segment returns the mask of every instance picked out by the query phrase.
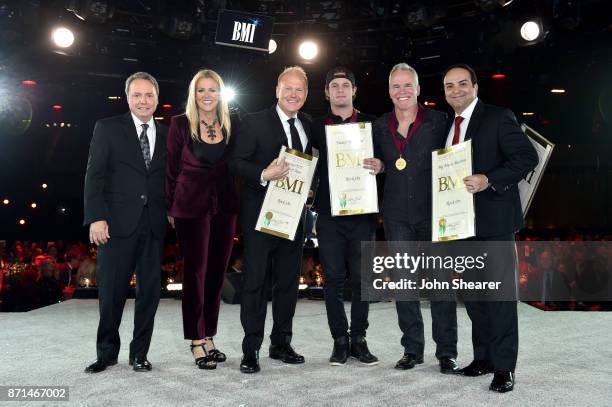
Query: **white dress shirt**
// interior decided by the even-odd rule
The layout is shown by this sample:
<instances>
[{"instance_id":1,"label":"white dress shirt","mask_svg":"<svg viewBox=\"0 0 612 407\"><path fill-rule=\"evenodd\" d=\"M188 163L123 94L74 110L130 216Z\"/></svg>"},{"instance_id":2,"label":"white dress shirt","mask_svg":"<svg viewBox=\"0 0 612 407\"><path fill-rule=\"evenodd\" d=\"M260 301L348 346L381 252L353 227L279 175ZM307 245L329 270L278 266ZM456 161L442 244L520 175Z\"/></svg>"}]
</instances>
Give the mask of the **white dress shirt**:
<instances>
[{"instance_id":1,"label":"white dress shirt","mask_svg":"<svg viewBox=\"0 0 612 407\"><path fill-rule=\"evenodd\" d=\"M455 114L454 119L458 116L464 117L460 125L460 130L459 143L465 141L466 132L473 112L478 100L476 97L460 115ZM445 147L451 147L455 129L455 123L453 119L453 123L450 129L446 142Z\"/></svg>"},{"instance_id":2,"label":"white dress shirt","mask_svg":"<svg viewBox=\"0 0 612 407\"><path fill-rule=\"evenodd\" d=\"M151 159L153 159L154 152L156 139L156 130L155 123L153 117L146 123L148 125L147 132L147 137L149 142ZM145 123L138 119L132 112L131 114L132 118L136 127L136 132L139 141L140 139L140 135L142 132L142 125Z\"/></svg>"},{"instance_id":3,"label":"white dress shirt","mask_svg":"<svg viewBox=\"0 0 612 407\"><path fill-rule=\"evenodd\" d=\"M280 108L277 103L276 107L276 111L279 116L283 126L288 142L288 146L293 149L290 130L290 126L288 121L291 117L287 116ZM305 149L308 141L305 131L296 113L295 118L294 124L298 132L303 149Z\"/></svg>"},{"instance_id":4,"label":"white dress shirt","mask_svg":"<svg viewBox=\"0 0 612 407\"><path fill-rule=\"evenodd\" d=\"M277 103L276 107L276 111L281 121L287 140L287 145L289 148L293 148L290 129L290 125L288 121L291 117L287 116L280 108ZM306 148L308 141L306 133L301 122L296 114L294 117L295 119L294 124L298 132L303 149L307 149ZM260 176L260 183L262 186L266 186L268 182L263 179L263 170Z\"/></svg>"}]
</instances>

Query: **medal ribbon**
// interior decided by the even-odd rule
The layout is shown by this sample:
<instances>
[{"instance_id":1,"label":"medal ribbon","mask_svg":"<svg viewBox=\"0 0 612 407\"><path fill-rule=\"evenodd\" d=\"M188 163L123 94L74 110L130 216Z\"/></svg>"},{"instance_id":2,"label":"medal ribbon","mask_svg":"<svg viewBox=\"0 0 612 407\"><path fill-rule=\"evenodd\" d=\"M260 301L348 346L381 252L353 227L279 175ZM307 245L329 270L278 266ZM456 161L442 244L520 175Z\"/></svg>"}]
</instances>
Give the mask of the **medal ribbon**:
<instances>
[{"instance_id":1,"label":"medal ribbon","mask_svg":"<svg viewBox=\"0 0 612 407\"><path fill-rule=\"evenodd\" d=\"M396 136L397 130L397 121L395 113L395 109L391 112L389 120L389 131L393 138L394 143L396 148L399 153L399 157L403 157L403 153L407 144L418 129L421 125L423 120L424 112L424 108L420 105L418 105L417 116L416 114L415 121L411 124L409 132L406 138Z\"/></svg>"}]
</instances>

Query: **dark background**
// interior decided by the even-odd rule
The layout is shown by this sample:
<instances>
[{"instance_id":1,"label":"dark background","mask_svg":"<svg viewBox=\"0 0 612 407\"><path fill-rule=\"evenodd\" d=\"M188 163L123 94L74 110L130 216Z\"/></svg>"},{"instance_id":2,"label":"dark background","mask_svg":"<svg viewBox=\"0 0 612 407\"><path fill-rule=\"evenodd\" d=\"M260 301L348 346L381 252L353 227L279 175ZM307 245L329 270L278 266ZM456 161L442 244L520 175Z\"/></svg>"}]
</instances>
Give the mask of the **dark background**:
<instances>
[{"instance_id":1,"label":"dark background","mask_svg":"<svg viewBox=\"0 0 612 407\"><path fill-rule=\"evenodd\" d=\"M327 111L323 92L325 71L336 64L346 65L356 72L358 90L355 105L362 111L378 115L391 109L387 91L389 69L397 62L408 62L420 72L421 102L433 102L438 110L449 110L443 98L441 73L447 66L461 61L472 65L479 75L479 97L486 102L508 106L523 121L556 144L553 156L527 218L527 226L538 229L611 231L612 221L611 179L612 145L612 23L606 1L515 0L503 8L498 1L256 1L0 1L0 239L86 240L86 230L81 226L83 180L93 124L100 118L125 112L124 79L130 74L141 69L156 76L161 86L157 117L167 124L171 116L182 112L189 80L199 68L214 68L238 93L233 107L246 113L274 104L274 88L279 70L290 64L301 64L309 74L310 92L304 110L316 116ZM280 45L274 54L213 45L218 10L222 8L260 13L274 17L273 37ZM527 46L518 33L520 24L530 16L541 19L546 34L540 42ZM75 45L59 54L50 40L51 29L61 23L75 31ZM319 55L312 63L304 63L297 54L297 46L304 37L318 41ZM90 10L106 3L109 14L97 15ZM188 33L175 30L182 20L192 27ZM566 88L566 94L551 94L550 88ZM23 80L36 80L37 86L24 86ZM491 79L494 73L505 73L505 79ZM26 225L17 224L22 217Z\"/></svg>"}]
</instances>

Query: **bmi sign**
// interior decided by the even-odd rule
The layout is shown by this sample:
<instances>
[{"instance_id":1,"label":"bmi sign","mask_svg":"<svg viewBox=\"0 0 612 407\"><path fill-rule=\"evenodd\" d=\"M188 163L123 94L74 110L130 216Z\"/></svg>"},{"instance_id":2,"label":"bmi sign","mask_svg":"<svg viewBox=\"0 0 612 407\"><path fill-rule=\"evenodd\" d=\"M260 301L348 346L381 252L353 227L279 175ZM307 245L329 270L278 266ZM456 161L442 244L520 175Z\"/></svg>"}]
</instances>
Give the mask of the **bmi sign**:
<instances>
[{"instance_id":1,"label":"bmi sign","mask_svg":"<svg viewBox=\"0 0 612 407\"><path fill-rule=\"evenodd\" d=\"M271 17L235 11L222 10L219 14L215 43L217 44L256 50L267 52L273 27L273 20Z\"/></svg>"}]
</instances>

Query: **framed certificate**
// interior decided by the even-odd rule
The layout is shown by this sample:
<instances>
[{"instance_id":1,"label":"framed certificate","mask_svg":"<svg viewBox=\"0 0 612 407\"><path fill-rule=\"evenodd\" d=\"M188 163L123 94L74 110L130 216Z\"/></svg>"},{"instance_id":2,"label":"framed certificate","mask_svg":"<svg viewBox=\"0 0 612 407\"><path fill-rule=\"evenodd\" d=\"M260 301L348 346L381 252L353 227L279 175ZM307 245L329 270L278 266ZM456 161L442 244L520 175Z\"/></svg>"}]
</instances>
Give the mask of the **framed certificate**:
<instances>
[{"instance_id":1,"label":"framed certificate","mask_svg":"<svg viewBox=\"0 0 612 407\"><path fill-rule=\"evenodd\" d=\"M318 159L302 152L283 146L278 157L284 157L289 167L289 173L287 177L274 181L269 181L266 193L255 228L258 231L293 241L305 205Z\"/></svg>"},{"instance_id":2,"label":"framed certificate","mask_svg":"<svg viewBox=\"0 0 612 407\"><path fill-rule=\"evenodd\" d=\"M374 157L373 150L372 125L368 122L359 122L334 125L325 125L326 135L330 198L331 216L343 216L378 212L378 202L376 177L363 167L363 159Z\"/></svg>"},{"instance_id":3,"label":"framed certificate","mask_svg":"<svg viewBox=\"0 0 612 407\"><path fill-rule=\"evenodd\" d=\"M554 144L525 124L521 124L521 128L526 135L538 154L539 161L537 167L518 183L518 186L523 216L525 216L528 210L536 191L553 150Z\"/></svg>"},{"instance_id":4,"label":"framed certificate","mask_svg":"<svg viewBox=\"0 0 612 407\"><path fill-rule=\"evenodd\" d=\"M443 149L432 151L432 241L445 241L461 239L475 236L475 215L473 195L467 191L466 187L462 180L465 177L472 174L472 153L471 140L466 141Z\"/></svg>"}]
</instances>

